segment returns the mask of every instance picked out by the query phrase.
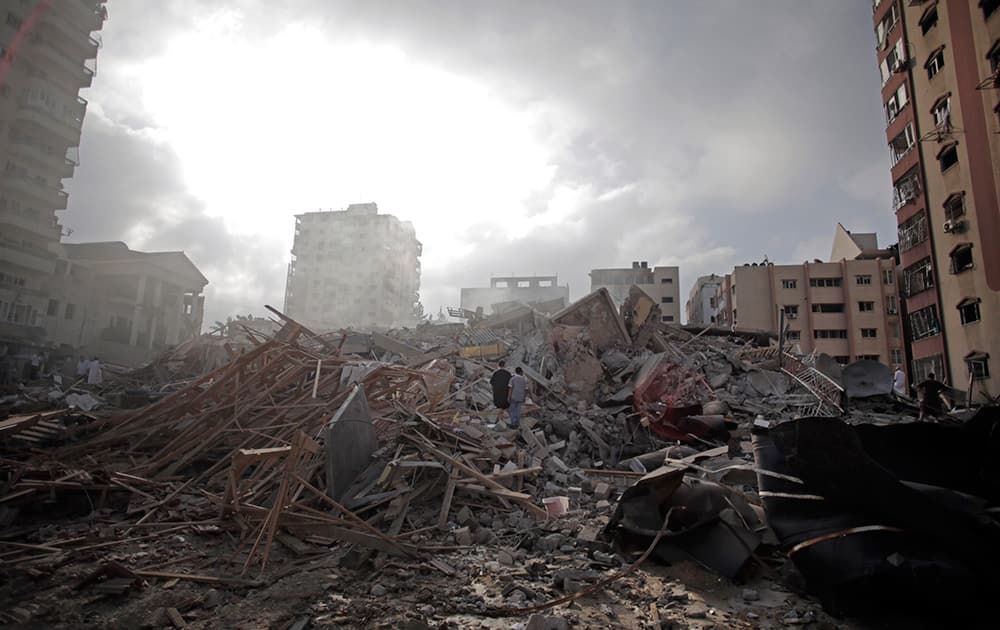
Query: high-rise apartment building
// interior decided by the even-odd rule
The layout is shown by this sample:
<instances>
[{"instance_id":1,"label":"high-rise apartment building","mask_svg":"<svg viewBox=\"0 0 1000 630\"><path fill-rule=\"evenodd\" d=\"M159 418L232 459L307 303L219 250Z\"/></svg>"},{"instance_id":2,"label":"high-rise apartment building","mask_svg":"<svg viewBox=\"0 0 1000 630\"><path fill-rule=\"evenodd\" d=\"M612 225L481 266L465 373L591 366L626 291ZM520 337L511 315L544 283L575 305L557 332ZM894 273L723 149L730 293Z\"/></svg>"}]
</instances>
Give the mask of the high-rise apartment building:
<instances>
[{"instance_id":1,"label":"high-rise apartment building","mask_svg":"<svg viewBox=\"0 0 1000 630\"><path fill-rule=\"evenodd\" d=\"M896 267L892 252L871 247L877 241L874 234L852 234L838 224L831 262L805 262L799 265L777 265L768 262L743 265L724 277L717 300L719 307L717 322L721 325L778 333L783 318L786 325L785 341L803 353L815 352L828 354L844 365L860 359L873 359L889 365L903 364L904 356L896 286Z\"/></svg>"},{"instance_id":2,"label":"high-rise apartment building","mask_svg":"<svg viewBox=\"0 0 1000 630\"><path fill-rule=\"evenodd\" d=\"M717 323L718 305L718 295L723 281L722 277L715 274L702 276L697 279L689 294L689 298L685 306L686 314L686 324L708 326Z\"/></svg>"},{"instance_id":3,"label":"high-rise apartment building","mask_svg":"<svg viewBox=\"0 0 1000 630\"><path fill-rule=\"evenodd\" d=\"M318 331L328 331L343 328L382 329L414 323L414 308L419 300L421 243L417 240L413 224L390 215L379 214L376 203L351 204L343 211L312 212L296 215L295 236L286 284L285 311L289 316Z\"/></svg>"},{"instance_id":4,"label":"high-rise apartment building","mask_svg":"<svg viewBox=\"0 0 1000 630\"><path fill-rule=\"evenodd\" d=\"M660 305L661 322L681 324L679 290L679 267L663 266L650 267L646 261L633 261L631 268L604 268L591 270L591 292L605 288L619 307L629 296L631 285L637 285Z\"/></svg>"},{"instance_id":5,"label":"high-rise apartment building","mask_svg":"<svg viewBox=\"0 0 1000 630\"><path fill-rule=\"evenodd\" d=\"M873 3L873 19L887 125L893 187L893 207L897 217L906 326L913 359L911 377L918 380L931 371L963 390L970 384L977 390L1000 395L1000 372L995 363L1000 354L1000 338L996 327L1000 317L1000 160L1000 0L878 0Z\"/></svg>"},{"instance_id":6,"label":"high-rise apartment building","mask_svg":"<svg viewBox=\"0 0 1000 630\"><path fill-rule=\"evenodd\" d=\"M49 298L44 287L55 269L61 226L55 212L66 208L68 196L60 181L73 175L87 101L78 95L81 88L90 86L96 71L96 58L100 42L92 33L101 29L106 16L103 0L54 0L48 1L0 0L0 161L4 168L0 178L0 337L5 342L23 343L42 340Z\"/></svg>"}]
</instances>

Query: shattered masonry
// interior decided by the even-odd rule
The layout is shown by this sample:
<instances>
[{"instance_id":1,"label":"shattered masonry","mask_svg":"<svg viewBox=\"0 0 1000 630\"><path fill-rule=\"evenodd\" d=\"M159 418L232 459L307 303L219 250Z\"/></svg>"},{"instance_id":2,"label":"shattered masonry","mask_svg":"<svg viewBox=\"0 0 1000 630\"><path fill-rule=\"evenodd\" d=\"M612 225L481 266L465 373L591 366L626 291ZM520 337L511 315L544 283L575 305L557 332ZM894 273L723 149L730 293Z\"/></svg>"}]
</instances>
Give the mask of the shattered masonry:
<instances>
[{"instance_id":1,"label":"shattered masonry","mask_svg":"<svg viewBox=\"0 0 1000 630\"><path fill-rule=\"evenodd\" d=\"M602 289L550 316L523 305L474 322L369 333L347 331L320 335L276 310L276 333L236 323L227 336L209 335L177 347L140 369L111 376L100 390L68 384L10 393L1 400L9 417L0 422L0 562L3 623L71 627L89 624L135 627L286 627L507 627L518 620L529 628L612 627L804 625L818 620L850 628L850 616L939 605L955 615L974 615L996 584L999 418L994 408L962 410L933 422L916 422L914 401L893 397L889 369L869 361L834 370L827 358L785 353L765 334L663 325L658 305L637 286L620 307ZM520 429L496 423L489 378L500 357L525 372L532 386Z\"/></svg>"}]
</instances>

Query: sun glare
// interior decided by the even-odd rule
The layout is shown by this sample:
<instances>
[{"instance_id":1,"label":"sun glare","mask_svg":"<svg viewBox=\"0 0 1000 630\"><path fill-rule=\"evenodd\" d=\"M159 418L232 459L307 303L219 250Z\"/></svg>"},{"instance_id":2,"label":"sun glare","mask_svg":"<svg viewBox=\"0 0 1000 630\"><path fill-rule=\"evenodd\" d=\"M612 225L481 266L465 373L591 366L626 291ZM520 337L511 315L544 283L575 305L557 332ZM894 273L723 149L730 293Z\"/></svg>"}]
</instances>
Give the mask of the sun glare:
<instances>
[{"instance_id":1,"label":"sun glare","mask_svg":"<svg viewBox=\"0 0 1000 630\"><path fill-rule=\"evenodd\" d=\"M264 40L251 41L241 32L239 16L226 12L205 20L200 28L176 38L166 54L144 71L144 103L180 155L189 187L207 202L209 213L223 217L231 230L249 235L292 235L291 215L299 212L340 207L352 202L375 200L384 211L413 221L425 246L424 267L428 271L463 253L461 232L491 216L501 232L514 239L523 229L524 199L553 179L547 151L533 136L534 116L515 112L479 83L419 63L400 50L374 42L339 42L313 26L288 25ZM552 210L562 218L568 211L562 204ZM531 224L552 223L536 215Z\"/></svg>"}]
</instances>

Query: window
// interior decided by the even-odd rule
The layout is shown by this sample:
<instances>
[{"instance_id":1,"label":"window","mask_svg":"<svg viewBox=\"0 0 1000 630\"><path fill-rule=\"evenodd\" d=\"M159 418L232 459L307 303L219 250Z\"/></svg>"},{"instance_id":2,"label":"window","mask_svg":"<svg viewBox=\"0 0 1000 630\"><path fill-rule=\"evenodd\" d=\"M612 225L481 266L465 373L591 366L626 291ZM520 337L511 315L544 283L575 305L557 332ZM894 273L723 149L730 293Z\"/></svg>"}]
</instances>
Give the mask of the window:
<instances>
[{"instance_id":1,"label":"window","mask_svg":"<svg viewBox=\"0 0 1000 630\"><path fill-rule=\"evenodd\" d=\"M877 329L873 328L861 328L861 334L862 338L877 338Z\"/></svg>"},{"instance_id":2,"label":"window","mask_svg":"<svg viewBox=\"0 0 1000 630\"><path fill-rule=\"evenodd\" d=\"M670 315L663 315L660 319L664 322L673 322L674 320L674 316Z\"/></svg>"},{"instance_id":3,"label":"window","mask_svg":"<svg viewBox=\"0 0 1000 630\"><path fill-rule=\"evenodd\" d=\"M901 365L903 362L903 353L902 349L895 348L890 350L891 358L891 362L895 365Z\"/></svg>"},{"instance_id":4,"label":"window","mask_svg":"<svg viewBox=\"0 0 1000 630\"><path fill-rule=\"evenodd\" d=\"M797 318L798 314L798 305L784 305L783 310L786 318L791 319Z\"/></svg>"},{"instance_id":5,"label":"window","mask_svg":"<svg viewBox=\"0 0 1000 630\"><path fill-rule=\"evenodd\" d=\"M938 154L937 158L939 161L941 171L944 172L953 166L958 163L957 143L951 143L943 148Z\"/></svg>"},{"instance_id":6,"label":"window","mask_svg":"<svg viewBox=\"0 0 1000 630\"><path fill-rule=\"evenodd\" d=\"M875 30L876 40L878 49L882 49L885 45L888 34L895 28L899 18L898 7L894 1L890 6L884 17L879 22Z\"/></svg>"},{"instance_id":7,"label":"window","mask_svg":"<svg viewBox=\"0 0 1000 630\"><path fill-rule=\"evenodd\" d=\"M856 285L872 285L872 275L855 275Z\"/></svg>"},{"instance_id":8,"label":"window","mask_svg":"<svg viewBox=\"0 0 1000 630\"><path fill-rule=\"evenodd\" d=\"M551 280L541 280L537 283L539 287L552 287L553 285L553 281Z\"/></svg>"},{"instance_id":9,"label":"window","mask_svg":"<svg viewBox=\"0 0 1000 630\"><path fill-rule=\"evenodd\" d=\"M662 297L661 298L661 303L673 303L675 299L671 296L664 296Z\"/></svg>"},{"instance_id":10,"label":"window","mask_svg":"<svg viewBox=\"0 0 1000 630\"><path fill-rule=\"evenodd\" d=\"M950 253L951 263L951 272L954 274L960 273L969 269L973 268L974 264L972 252L972 243L964 243L955 247Z\"/></svg>"},{"instance_id":11,"label":"window","mask_svg":"<svg viewBox=\"0 0 1000 630\"><path fill-rule=\"evenodd\" d=\"M874 301L858 301L859 312L869 312L874 311Z\"/></svg>"},{"instance_id":12,"label":"window","mask_svg":"<svg viewBox=\"0 0 1000 630\"><path fill-rule=\"evenodd\" d=\"M801 338L801 332L797 330L788 330L786 333L786 339L790 341L799 341Z\"/></svg>"},{"instance_id":13,"label":"window","mask_svg":"<svg viewBox=\"0 0 1000 630\"><path fill-rule=\"evenodd\" d=\"M989 354L980 352L972 352L964 357L969 373L972 378L977 380L989 378L989 371L988 362Z\"/></svg>"},{"instance_id":14,"label":"window","mask_svg":"<svg viewBox=\"0 0 1000 630\"><path fill-rule=\"evenodd\" d=\"M916 140L915 132L911 123L906 125L900 133L889 142L891 162L893 166L898 163L915 146Z\"/></svg>"},{"instance_id":15,"label":"window","mask_svg":"<svg viewBox=\"0 0 1000 630\"><path fill-rule=\"evenodd\" d=\"M1000 0L980 0L978 5L982 8L984 20L990 18L1000 7Z\"/></svg>"},{"instance_id":16,"label":"window","mask_svg":"<svg viewBox=\"0 0 1000 630\"><path fill-rule=\"evenodd\" d=\"M963 325L980 321L981 317L980 308L980 298L974 297L969 297L962 300L957 307L960 314L960 320Z\"/></svg>"},{"instance_id":17,"label":"window","mask_svg":"<svg viewBox=\"0 0 1000 630\"><path fill-rule=\"evenodd\" d=\"M987 54L987 60L990 66L991 72L997 72L1000 68L1000 39L997 39Z\"/></svg>"},{"instance_id":18,"label":"window","mask_svg":"<svg viewBox=\"0 0 1000 630\"><path fill-rule=\"evenodd\" d=\"M930 306L920 309L910 314L909 317L912 339L917 340L932 336L940 333L940 325L936 310L936 305L930 305Z\"/></svg>"},{"instance_id":19,"label":"window","mask_svg":"<svg viewBox=\"0 0 1000 630\"><path fill-rule=\"evenodd\" d=\"M903 287L904 295L911 296L931 288L935 287L933 272L930 257L926 257L920 261L903 270Z\"/></svg>"},{"instance_id":20,"label":"window","mask_svg":"<svg viewBox=\"0 0 1000 630\"><path fill-rule=\"evenodd\" d=\"M65 307L65 314L64 316L66 320L70 320L74 319L75 313L75 304L67 303Z\"/></svg>"},{"instance_id":21,"label":"window","mask_svg":"<svg viewBox=\"0 0 1000 630\"><path fill-rule=\"evenodd\" d=\"M897 314L898 310L897 297L896 295L886 295L886 308L887 314L894 315L892 314Z\"/></svg>"},{"instance_id":22,"label":"window","mask_svg":"<svg viewBox=\"0 0 1000 630\"><path fill-rule=\"evenodd\" d=\"M945 212L946 220L953 221L965 215L965 205L964 201L965 195L965 191L952 194L948 197L943 204Z\"/></svg>"},{"instance_id":23,"label":"window","mask_svg":"<svg viewBox=\"0 0 1000 630\"><path fill-rule=\"evenodd\" d=\"M939 73L944 66L943 45L931 54L925 64L929 80L931 79Z\"/></svg>"},{"instance_id":24,"label":"window","mask_svg":"<svg viewBox=\"0 0 1000 630\"><path fill-rule=\"evenodd\" d=\"M662 278L661 280L661 284L671 284L673 283L673 279L671 278Z\"/></svg>"},{"instance_id":25,"label":"window","mask_svg":"<svg viewBox=\"0 0 1000 630\"><path fill-rule=\"evenodd\" d=\"M950 93L936 100L931 109L935 127L940 128L947 128L950 124Z\"/></svg>"},{"instance_id":26,"label":"window","mask_svg":"<svg viewBox=\"0 0 1000 630\"><path fill-rule=\"evenodd\" d=\"M709 300L709 304L710 308L717 308L718 304L717 298L715 297L710 297Z\"/></svg>"},{"instance_id":27,"label":"window","mask_svg":"<svg viewBox=\"0 0 1000 630\"><path fill-rule=\"evenodd\" d=\"M847 331L842 329L817 329L813 331L814 333L814 339L847 339Z\"/></svg>"},{"instance_id":28,"label":"window","mask_svg":"<svg viewBox=\"0 0 1000 630\"><path fill-rule=\"evenodd\" d=\"M908 102L907 84L904 82L899 87L895 93L889 98L885 105L887 124L892 122L900 112L904 109Z\"/></svg>"},{"instance_id":29,"label":"window","mask_svg":"<svg viewBox=\"0 0 1000 630\"><path fill-rule=\"evenodd\" d=\"M844 313L844 304L840 303L814 303L812 306L812 312L817 313Z\"/></svg>"},{"instance_id":30,"label":"window","mask_svg":"<svg viewBox=\"0 0 1000 630\"><path fill-rule=\"evenodd\" d=\"M47 306L47 316L55 316L57 313L59 304L58 300L50 299Z\"/></svg>"},{"instance_id":31,"label":"window","mask_svg":"<svg viewBox=\"0 0 1000 630\"><path fill-rule=\"evenodd\" d=\"M901 252L906 251L927 240L928 236L928 226L926 213L922 209L914 216L900 224L898 228L899 248Z\"/></svg>"},{"instance_id":32,"label":"window","mask_svg":"<svg viewBox=\"0 0 1000 630\"><path fill-rule=\"evenodd\" d=\"M893 195L894 209L897 211L905 205L915 200L921 193L921 188L919 176L916 165L902 176L894 185Z\"/></svg>"},{"instance_id":33,"label":"window","mask_svg":"<svg viewBox=\"0 0 1000 630\"><path fill-rule=\"evenodd\" d=\"M862 361L862 360L875 361L880 361L880 355L876 354L863 354L861 355L857 355L857 360Z\"/></svg>"},{"instance_id":34,"label":"window","mask_svg":"<svg viewBox=\"0 0 1000 630\"><path fill-rule=\"evenodd\" d=\"M810 278L810 287L842 287L842 278Z\"/></svg>"},{"instance_id":35,"label":"window","mask_svg":"<svg viewBox=\"0 0 1000 630\"><path fill-rule=\"evenodd\" d=\"M517 281L517 287L520 288L526 288L530 287L530 281Z\"/></svg>"},{"instance_id":36,"label":"window","mask_svg":"<svg viewBox=\"0 0 1000 630\"><path fill-rule=\"evenodd\" d=\"M782 282L782 288L787 289L793 289L797 288L797 281L794 279L783 279Z\"/></svg>"},{"instance_id":37,"label":"window","mask_svg":"<svg viewBox=\"0 0 1000 630\"><path fill-rule=\"evenodd\" d=\"M884 283L887 285L893 285L895 278L895 269L887 269L883 271L884 279Z\"/></svg>"},{"instance_id":38,"label":"window","mask_svg":"<svg viewBox=\"0 0 1000 630\"><path fill-rule=\"evenodd\" d=\"M928 32L937 25L938 17L937 4L935 3L924 12L918 22L921 28L923 35L927 35Z\"/></svg>"},{"instance_id":39,"label":"window","mask_svg":"<svg viewBox=\"0 0 1000 630\"><path fill-rule=\"evenodd\" d=\"M934 374L936 378L942 378L944 374L943 360L940 354L931 356L915 360L913 368L913 382L918 383L928 378L930 374Z\"/></svg>"},{"instance_id":40,"label":"window","mask_svg":"<svg viewBox=\"0 0 1000 630\"><path fill-rule=\"evenodd\" d=\"M508 284L507 281L496 281L492 284L494 288L508 288Z\"/></svg>"},{"instance_id":41,"label":"window","mask_svg":"<svg viewBox=\"0 0 1000 630\"><path fill-rule=\"evenodd\" d=\"M850 356L839 355L833 357L836 362L844 367L850 363Z\"/></svg>"}]
</instances>

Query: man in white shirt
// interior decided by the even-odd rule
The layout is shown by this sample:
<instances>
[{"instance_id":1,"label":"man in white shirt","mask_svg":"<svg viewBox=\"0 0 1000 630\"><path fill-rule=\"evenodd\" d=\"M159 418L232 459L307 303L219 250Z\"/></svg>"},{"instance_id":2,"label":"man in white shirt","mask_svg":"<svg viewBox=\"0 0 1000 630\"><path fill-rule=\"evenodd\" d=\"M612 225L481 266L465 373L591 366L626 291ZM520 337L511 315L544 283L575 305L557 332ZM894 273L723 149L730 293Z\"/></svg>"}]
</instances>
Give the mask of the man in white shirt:
<instances>
[{"instance_id":1,"label":"man in white shirt","mask_svg":"<svg viewBox=\"0 0 1000 630\"><path fill-rule=\"evenodd\" d=\"M95 385L93 386L101 385L103 379L102 368L98 358L94 356L94 359L89 362L88 371L88 385Z\"/></svg>"},{"instance_id":2,"label":"man in white shirt","mask_svg":"<svg viewBox=\"0 0 1000 630\"><path fill-rule=\"evenodd\" d=\"M509 414L510 418L509 424L511 428L518 428L520 423L522 406L526 398L527 382L521 367L517 367L514 374L510 379L508 387Z\"/></svg>"},{"instance_id":3,"label":"man in white shirt","mask_svg":"<svg viewBox=\"0 0 1000 630\"><path fill-rule=\"evenodd\" d=\"M80 355L76 370L76 376L80 379L84 379L88 377L89 369L89 363L83 355Z\"/></svg>"}]
</instances>

